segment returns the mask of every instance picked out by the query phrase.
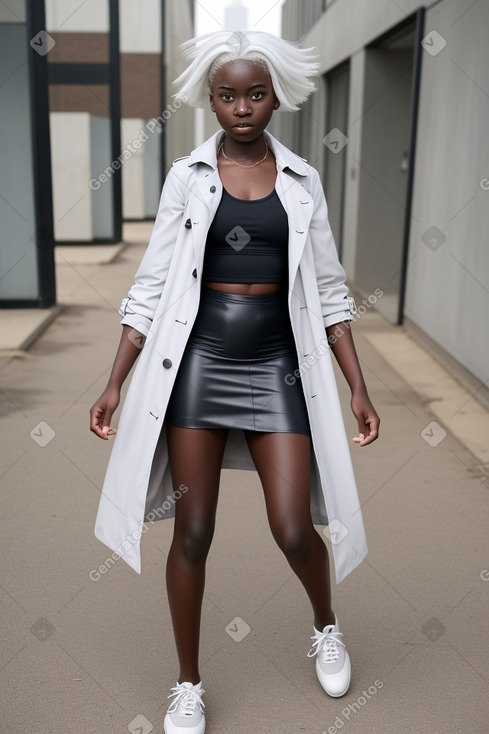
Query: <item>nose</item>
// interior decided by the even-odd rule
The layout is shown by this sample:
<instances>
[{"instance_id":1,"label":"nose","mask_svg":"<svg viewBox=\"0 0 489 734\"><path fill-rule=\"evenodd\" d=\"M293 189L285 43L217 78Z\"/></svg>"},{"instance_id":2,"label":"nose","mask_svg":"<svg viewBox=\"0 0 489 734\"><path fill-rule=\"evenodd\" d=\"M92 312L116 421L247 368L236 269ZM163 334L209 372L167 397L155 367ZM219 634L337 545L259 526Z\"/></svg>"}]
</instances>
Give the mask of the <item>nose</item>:
<instances>
[{"instance_id":1,"label":"nose","mask_svg":"<svg viewBox=\"0 0 489 734\"><path fill-rule=\"evenodd\" d=\"M234 114L238 116L244 116L250 114L251 110L246 98L236 99Z\"/></svg>"}]
</instances>

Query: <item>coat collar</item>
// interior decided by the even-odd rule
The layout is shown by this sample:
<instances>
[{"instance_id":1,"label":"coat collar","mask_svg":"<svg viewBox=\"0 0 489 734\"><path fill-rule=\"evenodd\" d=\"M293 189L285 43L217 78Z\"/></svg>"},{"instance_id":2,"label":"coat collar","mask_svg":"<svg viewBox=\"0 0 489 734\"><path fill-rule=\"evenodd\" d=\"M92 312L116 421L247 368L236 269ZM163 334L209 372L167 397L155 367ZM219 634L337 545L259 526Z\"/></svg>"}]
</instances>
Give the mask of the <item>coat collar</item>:
<instances>
[{"instance_id":1,"label":"coat collar","mask_svg":"<svg viewBox=\"0 0 489 734\"><path fill-rule=\"evenodd\" d=\"M267 131L265 131L266 139L276 159L278 171L282 171L287 168L302 176L307 176L308 172L308 167L305 161L286 147ZM208 164L214 171L217 167L217 151L224 134L223 130L220 130L191 152L188 161L188 167L200 163Z\"/></svg>"}]
</instances>

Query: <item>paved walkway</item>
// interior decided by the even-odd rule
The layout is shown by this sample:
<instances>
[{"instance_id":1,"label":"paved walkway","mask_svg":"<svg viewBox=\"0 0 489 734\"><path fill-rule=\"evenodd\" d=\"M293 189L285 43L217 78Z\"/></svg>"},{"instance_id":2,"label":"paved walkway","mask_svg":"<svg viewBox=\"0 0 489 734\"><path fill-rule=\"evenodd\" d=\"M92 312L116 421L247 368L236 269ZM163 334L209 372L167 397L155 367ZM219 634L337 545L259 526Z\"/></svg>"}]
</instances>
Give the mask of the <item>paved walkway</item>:
<instances>
[{"instance_id":1,"label":"paved walkway","mask_svg":"<svg viewBox=\"0 0 489 734\"><path fill-rule=\"evenodd\" d=\"M365 450L351 444L370 549L365 562L334 590L334 605L353 662L351 691L341 699L328 698L315 678L314 661L307 658L313 618L305 592L271 537L257 473L223 470L215 539L209 556L201 638L201 664L209 734L348 734L489 732L489 637L487 619L489 586L487 415L467 393L455 395L436 376L437 365L422 351L408 364L416 349L410 339L370 310L355 325L356 342L372 398L382 418L382 438ZM139 576L120 560L96 581L89 577L111 554L93 535L93 525L110 447L88 431L88 409L105 386L120 335L118 305L127 292L147 241L148 225L128 228L129 245L109 264L112 252L60 249L57 255L58 299L64 309L26 352L13 342L0 364L0 397L2 412L1 493L4 509L1 516L3 570L0 591L3 639L0 683L3 697L2 730L16 734L105 734L163 732L163 717L178 670L165 587L165 564L174 521L158 522L143 539L143 574ZM346 386L338 372L348 434L356 434ZM474 409L474 420L457 422L467 409Z\"/></svg>"}]
</instances>

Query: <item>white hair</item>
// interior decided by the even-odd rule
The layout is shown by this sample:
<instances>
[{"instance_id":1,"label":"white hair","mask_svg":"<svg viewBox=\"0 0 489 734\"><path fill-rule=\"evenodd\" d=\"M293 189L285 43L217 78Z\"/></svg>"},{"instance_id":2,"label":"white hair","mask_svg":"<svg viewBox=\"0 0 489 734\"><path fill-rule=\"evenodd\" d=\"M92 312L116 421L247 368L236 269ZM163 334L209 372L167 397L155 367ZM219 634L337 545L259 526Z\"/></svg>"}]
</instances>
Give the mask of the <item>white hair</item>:
<instances>
[{"instance_id":1,"label":"white hair","mask_svg":"<svg viewBox=\"0 0 489 734\"><path fill-rule=\"evenodd\" d=\"M206 105L216 71L224 64L239 59L249 60L265 68L270 74L274 91L280 103L280 109L287 111L298 110L300 105L317 88L310 78L317 76L319 67L312 48L305 49L294 43L265 32L257 31L240 32L218 31L193 38L183 43L180 47L185 58L192 59L192 64L172 83L180 89L173 97L178 97L191 106L198 107Z\"/></svg>"}]
</instances>

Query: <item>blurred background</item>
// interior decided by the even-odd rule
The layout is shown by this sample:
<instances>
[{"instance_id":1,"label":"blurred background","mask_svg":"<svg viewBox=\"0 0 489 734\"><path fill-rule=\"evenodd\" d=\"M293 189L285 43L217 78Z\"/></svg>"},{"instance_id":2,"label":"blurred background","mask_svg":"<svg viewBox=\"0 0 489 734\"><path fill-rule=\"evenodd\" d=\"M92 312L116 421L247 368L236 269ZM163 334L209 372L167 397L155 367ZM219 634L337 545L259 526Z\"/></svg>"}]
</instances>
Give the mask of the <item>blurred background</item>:
<instances>
[{"instance_id":1,"label":"blurred background","mask_svg":"<svg viewBox=\"0 0 489 734\"><path fill-rule=\"evenodd\" d=\"M488 3L483 0L439 0L435 2L339 0L233 1L151 0L4 0L0 5L0 130L2 138L0 180L0 309L51 309L57 302L55 256L56 246L115 244L123 241L123 222L152 220L156 214L162 182L174 158L186 154L217 129L211 112L175 105L171 81L185 68L177 46L191 36L222 28L266 30L317 49L321 66L318 90L299 113L276 113L270 131L319 169L324 185L335 242L353 289L393 324L403 326L486 402L489 342L482 317L489 313L489 172Z\"/></svg>"},{"instance_id":2,"label":"blurred background","mask_svg":"<svg viewBox=\"0 0 489 734\"><path fill-rule=\"evenodd\" d=\"M256 472L223 469L216 533L206 573L201 659L209 728L215 734L335 734L341 729L350 734L488 732L489 639L488 634L489 339L486 319L489 314L489 2L485 0L197 0L0 0L0 475L2 562L0 597L2 621L0 731L36 734L147 734L161 732L177 661L164 578L174 523L155 523L143 541L143 573L138 575L94 536L93 529L111 446L89 432L89 410L107 384L121 332L119 305L127 293L148 243L164 177L175 158L186 155L218 128L210 110L194 110L174 101L171 83L184 68L178 45L193 35L224 28L265 30L316 49L321 64L317 91L299 113L276 112L269 131L320 170L333 233L358 308L353 333L370 395L382 419L380 439L365 451L350 443L370 552L363 564L332 591L354 667L351 691L341 700L326 699L306 656L312 631L309 600L269 531L263 490ZM335 365L347 436L357 433L348 386ZM330 545L327 525L319 532Z\"/></svg>"}]
</instances>

